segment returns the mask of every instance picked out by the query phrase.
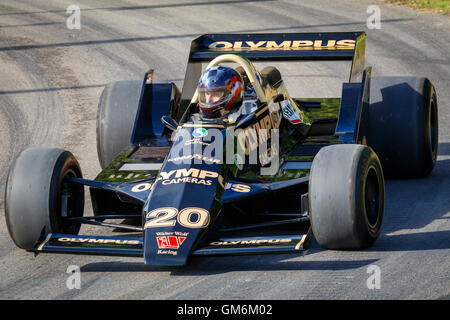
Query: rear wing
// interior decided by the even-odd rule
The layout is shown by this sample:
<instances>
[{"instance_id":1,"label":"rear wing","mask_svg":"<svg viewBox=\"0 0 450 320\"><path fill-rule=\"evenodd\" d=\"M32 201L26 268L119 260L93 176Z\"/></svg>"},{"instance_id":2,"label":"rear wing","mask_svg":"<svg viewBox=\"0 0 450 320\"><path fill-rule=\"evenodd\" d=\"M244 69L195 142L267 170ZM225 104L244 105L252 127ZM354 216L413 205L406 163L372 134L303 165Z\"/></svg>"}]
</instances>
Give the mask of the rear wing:
<instances>
[{"instance_id":1,"label":"rear wing","mask_svg":"<svg viewBox=\"0 0 450 320\"><path fill-rule=\"evenodd\" d=\"M365 41L366 36L365 32L334 32L330 33L269 33L247 34L205 34L193 40L191 44L189 59L182 92L183 99L189 99L188 96L193 94L192 84L196 84L201 74L201 62L209 61L222 54L237 54L254 61L278 61L301 60L312 61L319 60L343 60L352 61L349 82L361 82L364 69Z\"/></svg>"}]
</instances>

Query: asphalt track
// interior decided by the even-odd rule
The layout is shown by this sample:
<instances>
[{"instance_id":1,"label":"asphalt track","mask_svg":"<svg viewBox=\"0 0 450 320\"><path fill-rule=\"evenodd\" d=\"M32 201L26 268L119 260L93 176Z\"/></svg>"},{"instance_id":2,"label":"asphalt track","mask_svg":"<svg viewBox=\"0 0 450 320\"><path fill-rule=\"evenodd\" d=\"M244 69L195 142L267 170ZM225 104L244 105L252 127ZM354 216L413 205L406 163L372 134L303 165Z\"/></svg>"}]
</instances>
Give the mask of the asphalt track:
<instances>
[{"instance_id":1,"label":"asphalt track","mask_svg":"<svg viewBox=\"0 0 450 320\"><path fill-rule=\"evenodd\" d=\"M201 34L219 32L314 32L363 30L367 32L366 65L373 65L373 75L416 75L430 77L438 93L440 137L438 162L431 176L423 180L398 180L386 182L386 214L381 236L371 249L360 251L329 251L321 249L315 242L306 256L288 255L212 258L195 258L184 268L157 268L144 266L142 259L67 255L33 255L15 247L8 234L4 219L3 198L0 198L0 298L11 299L450 299L450 19L444 16L425 14L368 0L317 1L205 1L84 0L75 2L81 7L81 30L66 29L67 8L73 1L51 1L15 0L0 2L0 191L2 195L8 168L13 158L23 149L30 146L57 146L72 151L79 160L85 177L93 178L99 170L95 140L95 120L98 101L103 85L116 80L140 79L148 68L155 68L155 81L173 81L181 88L191 40ZM327 89L326 82L338 70L331 65L302 68L303 79L292 82L300 92L319 94ZM366 25L367 7L375 3L381 7L381 29L369 30ZM67 269L71 264L81 267L81 289L70 290L66 287ZM380 267L380 289L368 289L367 283L372 265ZM299 72L284 73L287 82ZM92 228L83 227L82 233L91 232ZM92 214L89 202L85 214Z\"/></svg>"}]
</instances>

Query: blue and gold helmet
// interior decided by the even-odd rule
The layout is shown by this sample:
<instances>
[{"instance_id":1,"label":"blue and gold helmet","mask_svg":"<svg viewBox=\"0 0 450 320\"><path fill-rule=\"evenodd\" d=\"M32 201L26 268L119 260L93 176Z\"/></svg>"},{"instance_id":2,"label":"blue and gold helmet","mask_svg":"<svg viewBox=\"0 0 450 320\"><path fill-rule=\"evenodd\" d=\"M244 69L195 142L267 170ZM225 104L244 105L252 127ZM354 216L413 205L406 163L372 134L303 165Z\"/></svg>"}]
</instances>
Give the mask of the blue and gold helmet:
<instances>
[{"instance_id":1,"label":"blue and gold helmet","mask_svg":"<svg viewBox=\"0 0 450 320\"><path fill-rule=\"evenodd\" d=\"M244 93L244 81L237 71L231 68L223 66L214 66L204 71L198 83L198 95L199 107L201 115L206 118L217 118L226 115L228 112L237 110L241 106Z\"/></svg>"}]
</instances>

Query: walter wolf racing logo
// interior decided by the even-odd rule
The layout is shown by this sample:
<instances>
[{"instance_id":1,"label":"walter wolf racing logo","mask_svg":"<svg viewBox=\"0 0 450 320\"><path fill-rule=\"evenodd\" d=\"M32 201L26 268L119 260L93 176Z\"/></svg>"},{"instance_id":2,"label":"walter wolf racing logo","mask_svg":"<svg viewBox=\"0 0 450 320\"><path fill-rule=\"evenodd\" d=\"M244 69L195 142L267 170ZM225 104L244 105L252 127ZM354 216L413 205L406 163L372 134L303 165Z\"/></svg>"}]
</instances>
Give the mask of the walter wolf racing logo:
<instances>
[{"instance_id":1,"label":"walter wolf racing logo","mask_svg":"<svg viewBox=\"0 0 450 320\"><path fill-rule=\"evenodd\" d=\"M186 238L185 236L181 237L182 236L161 236L156 238L158 243L158 247L161 249L177 249L179 248Z\"/></svg>"}]
</instances>

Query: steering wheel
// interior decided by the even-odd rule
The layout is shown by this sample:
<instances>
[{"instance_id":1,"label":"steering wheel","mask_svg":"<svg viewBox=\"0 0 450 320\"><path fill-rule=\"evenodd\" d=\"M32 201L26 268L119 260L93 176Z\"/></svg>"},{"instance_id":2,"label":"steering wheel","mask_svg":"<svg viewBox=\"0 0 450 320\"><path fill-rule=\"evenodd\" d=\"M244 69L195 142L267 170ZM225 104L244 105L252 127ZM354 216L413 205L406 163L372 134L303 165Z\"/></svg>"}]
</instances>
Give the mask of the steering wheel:
<instances>
[{"instance_id":1,"label":"steering wheel","mask_svg":"<svg viewBox=\"0 0 450 320\"><path fill-rule=\"evenodd\" d=\"M264 91L261 85L256 76L256 70L252 63L248 60L238 55L232 54L226 54L215 57L207 66L206 69L213 67L225 62L232 62L236 63L241 66L244 70L250 82L254 89L259 101L263 103L267 101ZM190 103L198 103L198 90L197 88Z\"/></svg>"}]
</instances>

